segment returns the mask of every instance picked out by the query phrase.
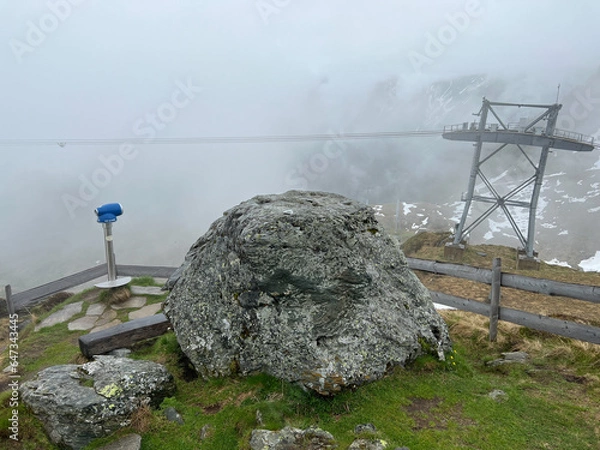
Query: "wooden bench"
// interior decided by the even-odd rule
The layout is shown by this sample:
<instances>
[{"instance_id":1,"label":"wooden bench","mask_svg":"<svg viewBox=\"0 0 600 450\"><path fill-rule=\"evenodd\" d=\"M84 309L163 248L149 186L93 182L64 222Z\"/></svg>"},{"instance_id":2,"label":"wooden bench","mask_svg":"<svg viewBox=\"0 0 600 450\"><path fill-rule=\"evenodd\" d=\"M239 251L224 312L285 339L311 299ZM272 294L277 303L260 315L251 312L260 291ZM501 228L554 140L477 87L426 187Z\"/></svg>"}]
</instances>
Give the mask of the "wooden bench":
<instances>
[{"instance_id":1,"label":"wooden bench","mask_svg":"<svg viewBox=\"0 0 600 450\"><path fill-rule=\"evenodd\" d=\"M94 355L106 353L119 348L127 348L138 342L151 338L160 336L167 332L171 326L169 321L164 314L160 313L155 315L129 321L107 329L85 335L79 336L79 346L83 355L90 359Z\"/></svg>"}]
</instances>

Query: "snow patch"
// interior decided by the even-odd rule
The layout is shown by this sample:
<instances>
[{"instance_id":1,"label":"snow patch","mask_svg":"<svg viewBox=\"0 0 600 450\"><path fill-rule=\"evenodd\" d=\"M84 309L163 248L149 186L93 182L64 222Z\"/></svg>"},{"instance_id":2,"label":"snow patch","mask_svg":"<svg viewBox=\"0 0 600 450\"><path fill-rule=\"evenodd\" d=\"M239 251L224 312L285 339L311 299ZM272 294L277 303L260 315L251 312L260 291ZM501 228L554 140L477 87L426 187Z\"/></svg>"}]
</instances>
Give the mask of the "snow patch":
<instances>
[{"instance_id":1,"label":"snow patch","mask_svg":"<svg viewBox=\"0 0 600 450\"><path fill-rule=\"evenodd\" d=\"M559 237L561 235L568 235L569 233L569 231L568 230L564 230L559 233L558 232Z\"/></svg>"},{"instance_id":2,"label":"snow patch","mask_svg":"<svg viewBox=\"0 0 600 450\"><path fill-rule=\"evenodd\" d=\"M595 255L587 259L581 261L578 265L583 271L588 272L600 272L600 251L596 251Z\"/></svg>"},{"instance_id":3,"label":"snow patch","mask_svg":"<svg viewBox=\"0 0 600 450\"><path fill-rule=\"evenodd\" d=\"M371 208L375 211L375 216L379 216L384 217L386 216L382 213L383 207L383 205L375 205Z\"/></svg>"},{"instance_id":4,"label":"snow patch","mask_svg":"<svg viewBox=\"0 0 600 450\"><path fill-rule=\"evenodd\" d=\"M550 265L560 266L563 267L572 268L572 266L566 262L559 261L557 258L553 258L552 260L546 261L545 262Z\"/></svg>"},{"instance_id":5,"label":"snow patch","mask_svg":"<svg viewBox=\"0 0 600 450\"><path fill-rule=\"evenodd\" d=\"M456 308L452 307L437 303L434 303L434 305L435 309L440 310L456 310Z\"/></svg>"},{"instance_id":6,"label":"snow patch","mask_svg":"<svg viewBox=\"0 0 600 450\"><path fill-rule=\"evenodd\" d=\"M405 216L409 214L413 208L417 208L415 204L404 203L403 201L403 213Z\"/></svg>"}]
</instances>

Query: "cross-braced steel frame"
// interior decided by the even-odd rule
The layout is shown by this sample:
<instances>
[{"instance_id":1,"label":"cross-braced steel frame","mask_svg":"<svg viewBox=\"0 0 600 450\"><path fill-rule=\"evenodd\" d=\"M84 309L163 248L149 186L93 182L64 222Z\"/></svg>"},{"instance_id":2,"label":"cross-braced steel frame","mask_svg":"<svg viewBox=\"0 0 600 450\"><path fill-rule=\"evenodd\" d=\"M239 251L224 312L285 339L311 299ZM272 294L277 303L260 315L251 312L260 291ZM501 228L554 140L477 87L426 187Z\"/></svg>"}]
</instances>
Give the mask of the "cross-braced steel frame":
<instances>
[{"instance_id":1,"label":"cross-braced steel frame","mask_svg":"<svg viewBox=\"0 0 600 450\"><path fill-rule=\"evenodd\" d=\"M495 211L499 209L503 211L516 234L528 257L534 258L535 221L539 197L549 152L554 139L543 139L539 159L536 163L523 148L524 145L532 145L531 134L536 132L534 126L545 120L547 124L541 130L541 135L545 137L553 137L558 115L562 104L544 105L503 103L487 101L484 97L482 107L478 114L480 118L475 135L475 148L469 180L468 189L464 198L465 205L460 222L457 226L453 244L458 245L463 241L464 237L483 222ZM523 181L508 193L501 195L483 171L481 167L512 143L516 146L532 167L534 171L533 175ZM525 107L545 109L541 114L530 122L521 126L517 129L510 128L499 116L493 106ZM508 207L520 207L529 209L528 229L523 233ZM491 204L489 208L467 225L468 216L473 201ZM533 184L531 200L527 202L513 199L515 196ZM479 178L489 190L491 196L474 195L476 183ZM496 142L502 144L482 159L482 150L485 142ZM487 122L490 114L499 122L490 127ZM461 140L459 136L452 139Z\"/></svg>"}]
</instances>

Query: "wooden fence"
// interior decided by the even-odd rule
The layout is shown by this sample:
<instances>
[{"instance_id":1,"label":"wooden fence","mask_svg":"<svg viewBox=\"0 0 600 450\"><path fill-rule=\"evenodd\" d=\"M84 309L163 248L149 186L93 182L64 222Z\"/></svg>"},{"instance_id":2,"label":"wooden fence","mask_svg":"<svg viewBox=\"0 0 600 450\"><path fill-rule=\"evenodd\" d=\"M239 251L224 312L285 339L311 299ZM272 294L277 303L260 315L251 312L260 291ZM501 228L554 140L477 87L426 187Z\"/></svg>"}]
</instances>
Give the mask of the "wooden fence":
<instances>
[{"instance_id":1,"label":"wooden fence","mask_svg":"<svg viewBox=\"0 0 600 450\"><path fill-rule=\"evenodd\" d=\"M51 282L19 293L13 294L10 285L5 286L5 291L8 314L27 309L35 305L45 298L55 294L83 284L103 276L107 276L107 272L106 265L103 264ZM164 278L168 278L176 269L175 267L157 266L123 265L117 265L117 273L121 276L148 276Z\"/></svg>"},{"instance_id":2,"label":"wooden fence","mask_svg":"<svg viewBox=\"0 0 600 450\"><path fill-rule=\"evenodd\" d=\"M593 343L600 344L600 328L548 317L500 306L501 286L548 295L566 297L600 304L600 286L590 286L566 283L511 274L501 272L501 263L498 257L494 262L492 270L461 265L411 258L407 258L410 268L489 284L491 288L490 301L487 303L431 291L433 301L444 305L490 317L490 339L495 341L498 320L506 321L538 330ZM19 311L33 306L46 297L106 275L106 265L101 265L13 295L10 285L5 287L8 313ZM149 276L167 278L175 271L176 267L156 266L118 265L117 270L120 276Z\"/></svg>"},{"instance_id":3,"label":"wooden fence","mask_svg":"<svg viewBox=\"0 0 600 450\"><path fill-rule=\"evenodd\" d=\"M448 306L490 317L490 340L496 340L498 320L506 321L538 330L593 343L600 344L600 328L552 318L545 316L500 306L501 286L508 287L546 295L566 297L600 304L600 287L566 283L506 273L502 273L500 258L495 258L492 269L484 269L463 265L453 264L413 258L407 258L410 269L418 270L460 278L466 279L491 285L490 299L487 303L431 291L433 301Z\"/></svg>"}]
</instances>

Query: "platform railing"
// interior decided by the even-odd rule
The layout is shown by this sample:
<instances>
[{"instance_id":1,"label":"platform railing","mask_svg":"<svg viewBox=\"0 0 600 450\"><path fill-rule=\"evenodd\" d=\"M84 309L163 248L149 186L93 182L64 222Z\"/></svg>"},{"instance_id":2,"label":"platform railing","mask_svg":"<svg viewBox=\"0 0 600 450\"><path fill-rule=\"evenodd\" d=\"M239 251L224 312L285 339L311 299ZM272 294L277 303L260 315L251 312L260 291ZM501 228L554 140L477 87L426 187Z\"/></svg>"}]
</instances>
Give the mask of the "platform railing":
<instances>
[{"instance_id":1,"label":"platform railing","mask_svg":"<svg viewBox=\"0 0 600 450\"><path fill-rule=\"evenodd\" d=\"M546 136L545 127L541 126L536 127L532 127L525 131L525 125L518 122L512 122L507 124L507 130L502 129L499 124L487 124L485 128L486 132L506 131L517 132L523 132L542 136ZM580 133L559 129L555 129L551 137L566 139L587 144L594 145L594 137ZM462 123L444 126L443 132L471 132L478 131L479 124L476 122L466 122Z\"/></svg>"}]
</instances>

